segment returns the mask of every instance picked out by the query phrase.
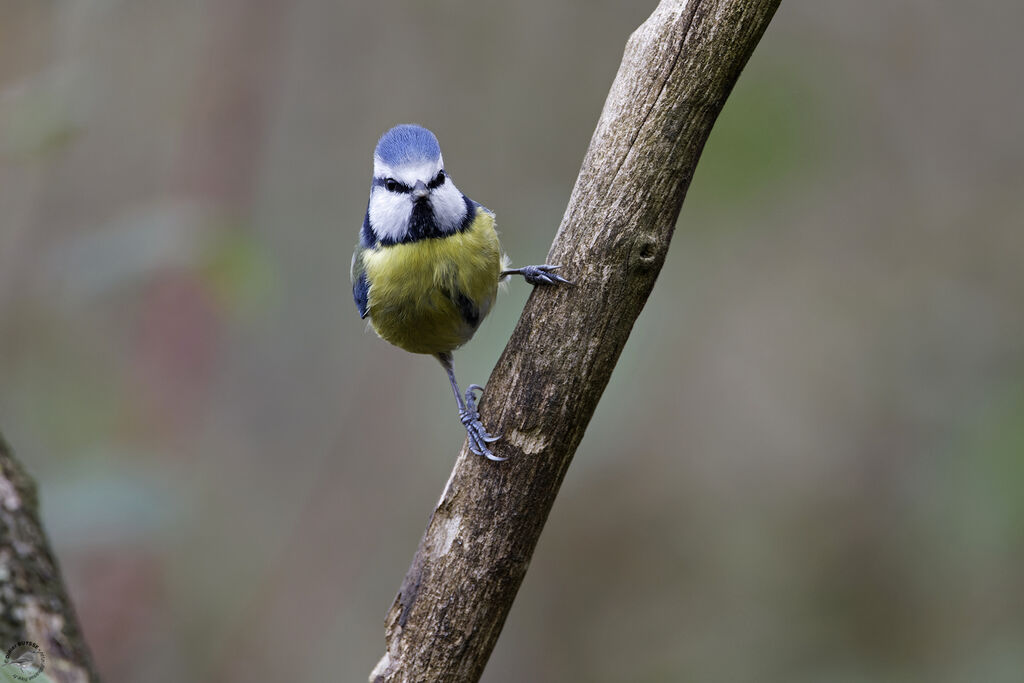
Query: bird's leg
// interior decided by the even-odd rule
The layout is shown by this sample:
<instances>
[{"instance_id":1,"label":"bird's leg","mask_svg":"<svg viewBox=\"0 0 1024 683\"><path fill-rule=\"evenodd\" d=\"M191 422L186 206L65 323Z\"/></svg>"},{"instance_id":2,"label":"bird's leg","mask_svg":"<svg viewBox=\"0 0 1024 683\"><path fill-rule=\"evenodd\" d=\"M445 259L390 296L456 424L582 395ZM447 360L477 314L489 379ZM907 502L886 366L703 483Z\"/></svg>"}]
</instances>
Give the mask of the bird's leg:
<instances>
[{"instance_id":1,"label":"bird's leg","mask_svg":"<svg viewBox=\"0 0 1024 683\"><path fill-rule=\"evenodd\" d=\"M537 285L574 284L553 272L562 267L559 265L546 265L527 266L515 269L503 270L500 274L499 279L503 279L509 275L516 274L522 275L528 284Z\"/></svg>"},{"instance_id":2,"label":"bird's leg","mask_svg":"<svg viewBox=\"0 0 1024 683\"><path fill-rule=\"evenodd\" d=\"M473 384L466 389L464 401L454 375L452 354L448 353L439 353L437 357L446 371L459 408L459 417L467 432L470 450L474 453L495 461L502 461L508 458L496 456L489 448L487 444L500 440L500 435L493 436L488 433L480 421L480 416L476 406L475 391L484 391L481 386Z\"/></svg>"}]
</instances>

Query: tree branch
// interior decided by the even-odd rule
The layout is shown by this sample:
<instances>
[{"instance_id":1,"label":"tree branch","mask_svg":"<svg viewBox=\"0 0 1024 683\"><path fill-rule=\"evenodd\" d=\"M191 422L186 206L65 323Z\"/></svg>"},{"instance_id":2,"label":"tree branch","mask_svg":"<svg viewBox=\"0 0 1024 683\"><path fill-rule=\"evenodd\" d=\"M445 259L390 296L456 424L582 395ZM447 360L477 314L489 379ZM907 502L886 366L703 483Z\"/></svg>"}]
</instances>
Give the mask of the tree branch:
<instances>
[{"instance_id":1,"label":"tree branch","mask_svg":"<svg viewBox=\"0 0 1024 683\"><path fill-rule=\"evenodd\" d=\"M535 289L487 385L481 411L490 427L505 437L491 448L510 461L496 464L462 450L386 621L387 651L370 676L372 683L477 681L499 635L565 473L632 328L663 265L680 208L705 141L731 89L778 6L779 0L663 0L648 20L630 37L547 262L565 265L562 272L579 286Z\"/></svg>"},{"instance_id":2,"label":"tree branch","mask_svg":"<svg viewBox=\"0 0 1024 683\"><path fill-rule=\"evenodd\" d=\"M0 649L0 665L9 648L21 641L29 641L39 646L45 656L44 671L49 678L58 683L83 683L99 680L54 556L39 518L36 485L16 460L0 434Z\"/></svg>"}]
</instances>

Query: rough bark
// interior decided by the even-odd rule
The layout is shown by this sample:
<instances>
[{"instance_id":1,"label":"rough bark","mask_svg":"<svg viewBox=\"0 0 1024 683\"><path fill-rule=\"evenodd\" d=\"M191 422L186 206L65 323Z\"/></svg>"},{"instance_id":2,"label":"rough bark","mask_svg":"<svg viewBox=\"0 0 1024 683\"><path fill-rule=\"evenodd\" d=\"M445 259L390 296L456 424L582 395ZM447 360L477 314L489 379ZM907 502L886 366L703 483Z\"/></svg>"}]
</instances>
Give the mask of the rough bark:
<instances>
[{"instance_id":1,"label":"rough bark","mask_svg":"<svg viewBox=\"0 0 1024 683\"><path fill-rule=\"evenodd\" d=\"M489 429L505 436L491 448L509 461L496 464L462 449L386 621L386 652L370 676L372 682L477 681L495 644L566 471L636 319L646 301L663 264L686 190L710 130L742 69L777 8L780 0L664 0L629 40L549 256L577 286L535 289L507 346L489 380L480 410Z\"/></svg>"},{"instance_id":2,"label":"rough bark","mask_svg":"<svg viewBox=\"0 0 1024 683\"><path fill-rule=\"evenodd\" d=\"M0 434L0 648L5 652L20 641L36 643L45 655L44 674L57 683L82 683L99 680L56 561L39 518L36 485L17 461Z\"/></svg>"}]
</instances>

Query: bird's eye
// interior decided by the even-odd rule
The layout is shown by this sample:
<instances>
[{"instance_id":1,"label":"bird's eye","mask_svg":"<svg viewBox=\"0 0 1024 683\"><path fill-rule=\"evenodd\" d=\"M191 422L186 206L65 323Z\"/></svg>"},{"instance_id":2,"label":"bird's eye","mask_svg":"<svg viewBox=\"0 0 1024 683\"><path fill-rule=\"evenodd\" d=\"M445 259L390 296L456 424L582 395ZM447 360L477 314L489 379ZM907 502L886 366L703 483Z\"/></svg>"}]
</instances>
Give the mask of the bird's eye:
<instances>
[{"instance_id":1,"label":"bird's eye","mask_svg":"<svg viewBox=\"0 0 1024 683\"><path fill-rule=\"evenodd\" d=\"M442 185L445 181L446 175L444 171L440 170L434 178L430 182L428 186L433 189Z\"/></svg>"},{"instance_id":2,"label":"bird's eye","mask_svg":"<svg viewBox=\"0 0 1024 683\"><path fill-rule=\"evenodd\" d=\"M397 181L392 178L387 178L384 183L386 189L391 192L395 192L399 190L400 185Z\"/></svg>"}]
</instances>

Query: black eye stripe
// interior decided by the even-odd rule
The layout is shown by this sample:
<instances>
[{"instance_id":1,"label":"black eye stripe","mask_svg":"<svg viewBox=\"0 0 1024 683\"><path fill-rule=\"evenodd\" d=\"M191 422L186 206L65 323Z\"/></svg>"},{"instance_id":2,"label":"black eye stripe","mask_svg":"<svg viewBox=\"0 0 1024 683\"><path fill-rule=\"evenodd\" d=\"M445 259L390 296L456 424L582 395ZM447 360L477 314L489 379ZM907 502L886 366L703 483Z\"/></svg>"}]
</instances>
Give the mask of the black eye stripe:
<instances>
[{"instance_id":1,"label":"black eye stripe","mask_svg":"<svg viewBox=\"0 0 1024 683\"><path fill-rule=\"evenodd\" d=\"M403 193L407 193L411 192L412 188L392 178L388 178L374 177L372 183L373 187L381 187L390 192Z\"/></svg>"},{"instance_id":2,"label":"black eye stripe","mask_svg":"<svg viewBox=\"0 0 1024 683\"><path fill-rule=\"evenodd\" d=\"M444 184L446 178L446 174L444 170L440 170L436 176L429 182L427 186L429 189L433 189L440 186L440 185Z\"/></svg>"},{"instance_id":3,"label":"black eye stripe","mask_svg":"<svg viewBox=\"0 0 1024 683\"><path fill-rule=\"evenodd\" d=\"M373 187L381 187L390 192L403 193L410 193L412 188L392 178L374 177L372 183ZM427 189L434 189L444 184L447 178L445 171L441 170L427 185Z\"/></svg>"}]
</instances>

